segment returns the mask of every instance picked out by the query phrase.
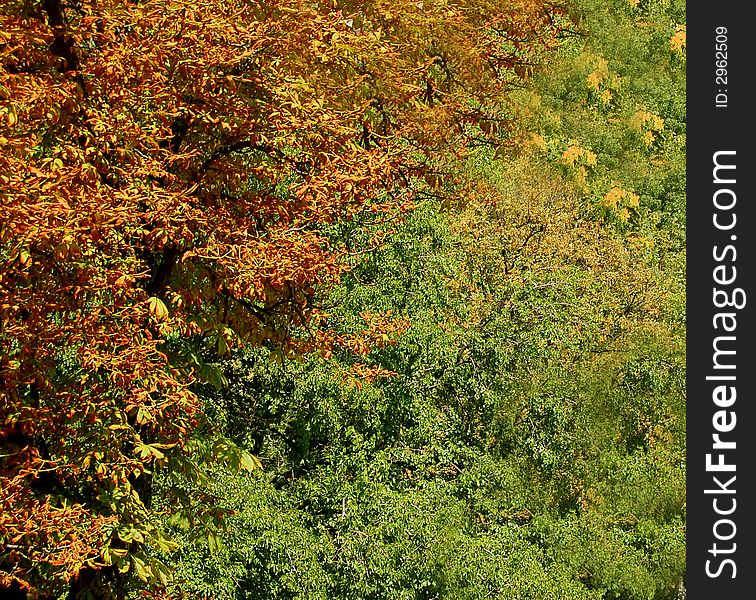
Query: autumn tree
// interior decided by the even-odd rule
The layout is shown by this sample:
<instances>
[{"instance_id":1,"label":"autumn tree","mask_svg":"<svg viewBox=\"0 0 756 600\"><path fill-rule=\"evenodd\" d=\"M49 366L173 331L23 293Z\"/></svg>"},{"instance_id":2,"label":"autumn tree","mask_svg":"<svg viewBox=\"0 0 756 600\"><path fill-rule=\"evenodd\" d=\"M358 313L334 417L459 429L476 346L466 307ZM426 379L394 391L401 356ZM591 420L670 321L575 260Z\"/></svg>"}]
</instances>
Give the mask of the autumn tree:
<instances>
[{"instance_id":1,"label":"autumn tree","mask_svg":"<svg viewBox=\"0 0 756 600\"><path fill-rule=\"evenodd\" d=\"M1 418L0 497L0 585L34 590L43 596L87 589L99 597L123 595L124 572L158 583L170 574L143 551L146 546L168 551L176 545L157 526L151 510L151 472L158 468L197 472L197 461L223 459L254 469L256 459L213 437L191 385L202 379L222 386L224 378L202 358L245 345L263 345L283 355L342 348L362 354L402 325L386 315L365 313L365 330L344 336L317 301L352 264L358 251L349 237L331 235L334 223L372 223L407 211L419 194L454 194L452 172L468 146L495 143L512 123L505 95L527 73L538 52L550 45L559 31L559 15L538 1L300 2L293 0L149 0L5 0L0 8L0 262Z\"/></svg>"}]
</instances>

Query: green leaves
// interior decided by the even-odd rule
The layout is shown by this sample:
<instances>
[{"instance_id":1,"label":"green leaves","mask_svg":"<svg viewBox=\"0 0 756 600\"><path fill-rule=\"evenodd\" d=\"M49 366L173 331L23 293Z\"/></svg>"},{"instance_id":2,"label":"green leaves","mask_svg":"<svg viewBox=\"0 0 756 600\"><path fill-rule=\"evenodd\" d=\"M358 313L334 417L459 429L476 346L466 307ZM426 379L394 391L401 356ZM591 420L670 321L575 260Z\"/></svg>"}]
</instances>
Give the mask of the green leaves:
<instances>
[{"instance_id":1,"label":"green leaves","mask_svg":"<svg viewBox=\"0 0 756 600\"><path fill-rule=\"evenodd\" d=\"M262 465L259 459L243 449L226 439L220 438L213 443L212 454L214 461L225 465L233 472L238 472L242 470L249 472L262 469Z\"/></svg>"},{"instance_id":2,"label":"green leaves","mask_svg":"<svg viewBox=\"0 0 756 600\"><path fill-rule=\"evenodd\" d=\"M641 600L675 586L684 567L679 495L682 473L672 467L683 435L670 417L684 409L666 390L679 388L679 358L663 335L644 337L649 322L614 324L624 313L624 299L641 290L639 268L611 235L583 218L568 186L539 161L529 165L527 155L521 161L493 162L481 170L489 183L504 187L496 208L470 204L467 210L444 216L429 202L402 221L384 246L368 255L332 294L329 318L348 329L361 326L360 312L391 310L410 319L411 327L391 344L372 351L368 360L399 375L357 389L343 384L338 365L349 365L350 356L338 353L328 362L314 356L303 362L269 361L266 349L235 353L220 363L229 382L227 389L205 389L204 401L229 434L262 458L267 470L250 476L218 471L212 482L220 505L231 510L218 541L202 533L192 543L183 529L193 567L179 566L183 589L230 598L242 593L261 598L416 598L481 599L506 594L543 599L598 600L608 593ZM640 424L641 413L665 430L653 456L628 447L623 439ZM221 443L209 445L232 469L242 462ZM671 558L663 561L658 548L669 542Z\"/></svg>"},{"instance_id":3,"label":"green leaves","mask_svg":"<svg viewBox=\"0 0 756 600\"><path fill-rule=\"evenodd\" d=\"M209 532L207 536L207 542L210 554L213 555L218 554L224 546L221 540L220 536L213 532Z\"/></svg>"}]
</instances>

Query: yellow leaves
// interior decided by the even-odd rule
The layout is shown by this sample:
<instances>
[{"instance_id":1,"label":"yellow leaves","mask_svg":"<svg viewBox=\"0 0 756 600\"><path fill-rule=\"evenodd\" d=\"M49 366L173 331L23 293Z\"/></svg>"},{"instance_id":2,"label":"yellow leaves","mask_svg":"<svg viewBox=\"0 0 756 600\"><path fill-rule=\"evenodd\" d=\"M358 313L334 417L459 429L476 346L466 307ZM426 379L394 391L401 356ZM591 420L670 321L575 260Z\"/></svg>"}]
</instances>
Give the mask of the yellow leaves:
<instances>
[{"instance_id":1,"label":"yellow leaves","mask_svg":"<svg viewBox=\"0 0 756 600\"><path fill-rule=\"evenodd\" d=\"M121 274L115 279L114 284L117 287L128 287L134 283L134 278L127 274Z\"/></svg>"},{"instance_id":2,"label":"yellow leaves","mask_svg":"<svg viewBox=\"0 0 756 600\"><path fill-rule=\"evenodd\" d=\"M648 111L641 107L632 116L630 122L632 127L638 131L641 135L642 142L647 149L651 149L655 142L659 139L661 134L664 129L664 120L660 117Z\"/></svg>"},{"instance_id":3,"label":"yellow leaves","mask_svg":"<svg viewBox=\"0 0 756 600\"><path fill-rule=\"evenodd\" d=\"M163 301L159 298L154 296L149 298L148 303L148 309L149 313L153 316L159 321L165 320L168 316L169 312L166 306Z\"/></svg>"},{"instance_id":4,"label":"yellow leaves","mask_svg":"<svg viewBox=\"0 0 756 600\"><path fill-rule=\"evenodd\" d=\"M574 182L586 192L588 189L589 179L593 176L598 166L598 155L594 152L581 146L578 140L571 139L566 142L562 139L556 138L551 138L544 141L548 157L564 167L571 176ZM534 148L538 148L538 144L531 144Z\"/></svg>"},{"instance_id":5,"label":"yellow leaves","mask_svg":"<svg viewBox=\"0 0 756 600\"><path fill-rule=\"evenodd\" d=\"M655 248L656 244L653 238L641 236L629 236L626 238L626 242L631 251L637 253L644 253L652 251Z\"/></svg>"},{"instance_id":6,"label":"yellow leaves","mask_svg":"<svg viewBox=\"0 0 756 600\"><path fill-rule=\"evenodd\" d=\"M509 168L506 179L498 181L500 198L494 206L487 206L478 201L470 203L455 223L454 235L463 240L468 272L461 292L471 303L470 319L486 319L491 309L490 291L501 285L521 286L531 290L535 281L558 281L569 287L569 278L562 275L566 272L581 272L580 293L586 293L586 314L576 316L577 327L575 335L592 335L596 324L590 311L607 297L624 297L623 285L629 272L645 277L633 255L625 249L619 236L593 215L585 215L583 192L578 193L561 178L556 171L532 155L519 157ZM487 271L480 268L483 264L498 266ZM618 222L622 217L612 213L612 217ZM632 218L633 211L628 207L628 215ZM584 333L578 329L585 325ZM505 303L500 309L507 310Z\"/></svg>"},{"instance_id":7,"label":"yellow leaves","mask_svg":"<svg viewBox=\"0 0 756 600\"><path fill-rule=\"evenodd\" d=\"M257 457L246 451L242 449L241 452L240 464L242 469L246 470L247 472L251 472L257 470L262 470L263 467L261 461Z\"/></svg>"},{"instance_id":8,"label":"yellow leaves","mask_svg":"<svg viewBox=\"0 0 756 600\"><path fill-rule=\"evenodd\" d=\"M600 73L596 71L589 73L587 79L588 87L592 89L597 92L599 91L602 80Z\"/></svg>"},{"instance_id":9,"label":"yellow leaves","mask_svg":"<svg viewBox=\"0 0 756 600\"><path fill-rule=\"evenodd\" d=\"M158 449L155 445L145 444L140 442L135 446L134 453L143 461L148 462L154 459L161 461L165 460L165 454Z\"/></svg>"},{"instance_id":10,"label":"yellow leaves","mask_svg":"<svg viewBox=\"0 0 756 600\"><path fill-rule=\"evenodd\" d=\"M225 438L219 438L214 441L212 448L212 453L215 459L222 461L232 471L237 472L242 471L251 472L263 469L261 461L258 458L247 451L239 447L231 441Z\"/></svg>"},{"instance_id":11,"label":"yellow leaves","mask_svg":"<svg viewBox=\"0 0 756 600\"><path fill-rule=\"evenodd\" d=\"M664 126L664 122L662 118L641 108L635 112L631 118L631 124L637 129L641 131L646 130L661 132Z\"/></svg>"},{"instance_id":12,"label":"yellow leaves","mask_svg":"<svg viewBox=\"0 0 756 600\"><path fill-rule=\"evenodd\" d=\"M670 38L669 42L670 48L673 54L684 60L686 57L686 44L687 40L686 33L686 24L677 25L675 32Z\"/></svg>"},{"instance_id":13,"label":"yellow leaves","mask_svg":"<svg viewBox=\"0 0 756 600\"><path fill-rule=\"evenodd\" d=\"M640 199L638 195L631 191L618 187L614 186L603 196L603 205L613 213L622 224L627 223L631 217L630 209L637 209L640 204Z\"/></svg>"},{"instance_id":14,"label":"yellow leaves","mask_svg":"<svg viewBox=\"0 0 756 600\"><path fill-rule=\"evenodd\" d=\"M561 160L562 163L570 167L578 168L582 167L585 173L585 166L594 167L597 163L597 155L589 150L582 148L575 142L571 141L566 150L562 153Z\"/></svg>"},{"instance_id":15,"label":"yellow leaves","mask_svg":"<svg viewBox=\"0 0 756 600\"><path fill-rule=\"evenodd\" d=\"M317 39L312 39L310 42L310 51L314 53L318 52L321 48L325 46L325 45L321 40Z\"/></svg>"},{"instance_id":16,"label":"yellow leaves","mask_svg":"<svg viewBox=\"0 0 756 600\"><path fill-rule=\"evenodd\" d=\"M610 208L617 208L618 204L622 197L623 190L618 189L620 188L613 187L610 191L606 193L603 199L605 205Z\"/></svg>"},{"instance_id":17,"label":"yellow leaves","mask_svg":"<svg viewBox=\"0 0 756 600\"><path fill-rule=\"evenodd\" d=\"M569 166L574 166L579 159L581 155L580 148L575 146L571 145L563 153L561 159L563 163Z\"/></svg>"},{"instance_id":18,"label":"yellow leaves","mask_svg":"<svg viewBox=\"0 0 756 600\"><path fill-rule=\"evenodd\" d=\"M586 78L586 82L590 95L599 100L600 105L606 108L610 107L613 101L616 101L621 85L621 78L616 74L610 72L607 60L602 57L593 57L589 55L583 59L593 63L593 69Z\"/></svg>"},{"instance_id":19,"label":"yellow leaves","mask_svg":"<svg viewBox=\"0 0 756 600\"><path fill-rule=\"evenodd\" d=\"M13 107L7 106L0 110L0 115L3 115L6 123L9 128L13 128L18 121L17 113Z\"/></svg>"},{"instance_id":20,"label":"yellow leaves","mask_svg":"<svg viewBox=\"0 0 756 600\"><path fill-rule=\"evenodd\" d=\"M119 527L117 533L119 539L124 542L128 543L135 542L139 543L143 543L145 539L143 534L137 529L132 526L126 526L124 527Z\"/></svg>"},{"instance_id":21,"label":"yellow leaves","mask_svg":"<svg viewBox=\"0 0 756 600\"><path fill-rule=\"evenodd\" d=\"M154 417L150 409L145 406L139 406L136 410L136 414L135 419L138 425L142 425L146 424L150 422L154 421Z\"/></svg>"},{"instance_id":22,"label":"yellow leaves","mask_svg":"<svg viewBox=\"0 0 756 600\"><path fill-rule=\"evenodd\" d=\"M607 80L609 76L608 61L602 57L597 57L596 64L594 70L588 75L587 80L589 87L598 92L603 82Z\"/></svg>"},{"instance_id":23,"label":"yellow leaves","mask_svg":"<svg viewBox=\"0 0 756 600\"><path fill-rule=\"evenodd\" d=\"M30 254L27 250L21 250L18 255L18 260L20 264L24 267L30 267L33 261Z\"/></svg>"},{"instance_id":24,"label":"yellow leaves","mask_svg":"<svg viewBox=\"0 0 756 600\"><path fill-rule=\"evenodd\" d=\"M536 148L542 152L547 152L548 148L545 140L543 136L537 133L534 133L530 135L529 144Z\"/></svg>"}]
</instances>

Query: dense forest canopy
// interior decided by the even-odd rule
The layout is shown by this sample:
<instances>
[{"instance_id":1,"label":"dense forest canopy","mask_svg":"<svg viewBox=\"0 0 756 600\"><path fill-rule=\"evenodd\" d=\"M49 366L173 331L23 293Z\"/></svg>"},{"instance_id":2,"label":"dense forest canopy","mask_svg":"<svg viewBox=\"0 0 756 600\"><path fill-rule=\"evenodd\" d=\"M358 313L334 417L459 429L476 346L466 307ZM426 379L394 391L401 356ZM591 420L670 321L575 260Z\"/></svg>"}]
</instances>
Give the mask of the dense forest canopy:
<instances>
[{"instance_id":1,"label":"dense forest canopy","mask_svg":"<svg viewBox=\"0 0 756 600\"><path fill-rule=\"evenodd\" d=\"M306 1L289 0L6 0L0 4L0 479L0 588L36 598L354 598L673 599L684 574L684 272L685 4L668 0L551 3L538 0Z\"/></svg>"}]
</instances>

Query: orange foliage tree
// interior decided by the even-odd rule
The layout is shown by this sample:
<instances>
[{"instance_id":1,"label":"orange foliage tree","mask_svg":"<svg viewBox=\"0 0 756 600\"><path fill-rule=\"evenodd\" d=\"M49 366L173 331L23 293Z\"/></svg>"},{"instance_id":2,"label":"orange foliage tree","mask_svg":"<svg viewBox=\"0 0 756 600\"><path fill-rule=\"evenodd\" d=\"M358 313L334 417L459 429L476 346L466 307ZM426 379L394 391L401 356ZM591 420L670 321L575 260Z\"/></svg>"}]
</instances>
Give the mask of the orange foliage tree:
<instances>
[{"instance_id":1,"label":"orange foliage tree","mask_svg":"<svg viewBox=\"0 0 756 600\"><path fill-rule=\"evenodd\" d=\"M419 194L453 193L451 176L470 145L495 143L512 124L505 93L525 76L537 54L559 34L555 12L536 0L475 0L406 2L397 0L299 2L295 0L4 0L0 9L0 453L0 586L32 589L45 597L69 586L119 592L119 571L159 582L168 573L144 548L172 549L150 511L149 472L159 468L191 469L203 428L201 408L191 384L222 377L204 362L198 349L209 344L218 355L245 344L265 344L285 354L368 347L393 327L386 315L366 315L366 341L337 334L316 301L348 269L355 251L349 239L331 234L338 223L370 225L408 210ZM254 458L239 452L236 462L254 468Z\"/></svg>"}]
</instances>

